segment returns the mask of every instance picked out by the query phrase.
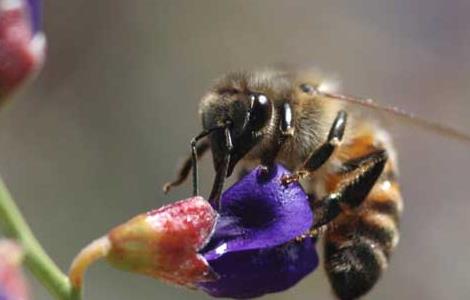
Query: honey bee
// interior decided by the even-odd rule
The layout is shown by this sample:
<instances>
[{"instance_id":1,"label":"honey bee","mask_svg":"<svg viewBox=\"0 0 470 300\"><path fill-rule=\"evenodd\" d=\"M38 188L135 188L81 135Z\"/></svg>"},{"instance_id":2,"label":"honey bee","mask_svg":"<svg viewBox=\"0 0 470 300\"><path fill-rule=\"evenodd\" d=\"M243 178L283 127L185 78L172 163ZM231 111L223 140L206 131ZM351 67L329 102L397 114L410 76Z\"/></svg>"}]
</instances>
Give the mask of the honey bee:
<instances>
[{"instance_id":1,"label":"honey bee","mask_svg":"<svg viewBox=\"0 0 470 300\"><path fill-rule=\"evenodd\" d=\"M181 167L177 179L165 185L164 189L167 193L171 187L181 184L193 169L193 192L198 195L197 159L211 148L216 175L209 200L218 203L225 180L238 165L241 174L257 165L262 165L268 174L274 163L280 163L292 171L293 175L283 179L285 184L301 180L308 193L316 217L310 235L324 235L324 266L333 290L339 299L357 299L371 290L387 267L390 257L399 242L399 223L403 205L398 178L397 154L389 134L377 121L363 116L357 107L365 107L390 113L406 121L461 140L470 141L470 137L453 130L425 120L414 117L394 108L383 107L371 101L342 95L329 91L327 82L309 72L294 72L279 70L266 70L251 72L234 72L221 77L202 99L199 112L202 119L203 131L191 141L192 154Z\"/></svg>"}]
</instances>

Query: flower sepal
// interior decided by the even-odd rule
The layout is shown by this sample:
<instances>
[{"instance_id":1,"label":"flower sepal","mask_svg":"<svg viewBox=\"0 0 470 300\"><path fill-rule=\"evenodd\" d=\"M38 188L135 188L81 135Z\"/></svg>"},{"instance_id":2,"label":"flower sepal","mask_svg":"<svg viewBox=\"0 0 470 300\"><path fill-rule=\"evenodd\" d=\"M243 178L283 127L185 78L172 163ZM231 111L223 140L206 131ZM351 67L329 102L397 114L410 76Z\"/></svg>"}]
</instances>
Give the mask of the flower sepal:
<instances>
[{"instance_id":1,"label":"flower sepal","mask_svg":"<svg viewBox=\"0 0 470 300\"><path fill-rule=\"evenodd\" d=\"M218 215L208 202L201 197L193 197L170 204L149 212L141 214L114 228L104 237L97 240L82 250L72 264L69 274L72 284L77 288L81 287L85 270L95 260L103 257L113 266L120 269L153 277L171 283L190 287L194 287L195 283L214 280L217 278L204 257L197 252L206 245L214 229Z\"/></svg>"},{"instance_id":2,"label":"flower sepal","mask_svg":"<svg viewBox=\"0 0 470 300\"><path fill-rule=\"evenodd\" d=\"M208 241L213 231L217 217L216 211L212 209L208 202L201 197L194 197L165 206L161 208L135 217L129 221L115 228L109 232L108 237L112 246L106 259L113 265L122 269L143 274L173 283L191 286L197 282L215 280L216 276L211 270L206 260L198 252Z\"/></svg>"}]
</instances>

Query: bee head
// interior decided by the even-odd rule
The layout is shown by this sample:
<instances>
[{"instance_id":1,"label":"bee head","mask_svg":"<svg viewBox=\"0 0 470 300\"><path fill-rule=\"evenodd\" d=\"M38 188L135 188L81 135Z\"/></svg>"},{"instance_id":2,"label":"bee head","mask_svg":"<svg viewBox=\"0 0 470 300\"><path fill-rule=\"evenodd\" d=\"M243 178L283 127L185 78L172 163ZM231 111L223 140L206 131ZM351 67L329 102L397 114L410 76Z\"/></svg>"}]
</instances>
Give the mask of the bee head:
<instances>
[{"instance_id":1,"label":"bee head","mask_svg":"<svg viewBox=\"0 0 470 300\"><path fill-rule=\"evenodd\" d=\"M227 171L227 177L231 175L236 164L241 159L262 140L264 132L271 122L273 114L273 103L266 94L233 88L225 88L211 92L203 99L200 111L202 118L202 123L205 130L211 130L214 128L220 128L212 132L209 137L212 151L215 169L218 170L224 162L226 155L230 153L230 158Z\"/></svg>"}]
</instances>

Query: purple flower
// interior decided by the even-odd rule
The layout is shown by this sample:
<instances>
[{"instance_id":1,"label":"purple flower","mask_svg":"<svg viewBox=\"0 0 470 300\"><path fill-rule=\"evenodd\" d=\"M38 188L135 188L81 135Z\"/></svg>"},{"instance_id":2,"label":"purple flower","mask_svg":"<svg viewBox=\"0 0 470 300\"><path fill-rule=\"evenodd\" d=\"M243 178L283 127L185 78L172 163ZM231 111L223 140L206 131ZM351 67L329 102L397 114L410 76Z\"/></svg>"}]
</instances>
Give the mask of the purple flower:
<instances>
[{"instance_id":1,"label":"purple flower","mask_svg":"<svg viewBox=\"0 0 470 300\"><path fill-rule=\"evenodd\" d=\"M41 2L38 0L0 0L0 101L5 100L5 97L15 90L28 78L39 70L42 65L45 56L46 44L44 35L41 31L41 20L40 14Z\"/></svg>"},{"instance_id":2,"label":"purple flower","mask_svg":"<svg viewBox=\"0 0 470 300\"><path fill-rule=\"evenodd\" d=\"M220 276L217 281L200 283L199 287L211 295L217 297L242 298L251 298L288 289L315 269L318 264L318 259L315 248L315 241L310 237L295 239L309 231L313 221L313 215L306 195L298 183L287 186L282 185L280 180L283 175L289 174L287 170L278 165L268 178L257 168L226 191L222 196L220 214L214 233L209 243L201 252L208 262L211 268Z\"/></svg>"},{"instance_id":3,"label":"purple flower","mask_svg":"<svg viewBox=\"0 0 470 300\"><path fill-rule=\"evenodd\" d=\"M114 266L120 269L149 276L173 283L193 288L198 288L215 297L239 298L251 298L288 289L314 270L319 263L315 247L315 240L307 235L313 221L313 215L306 195L299 184L295 183L284 187L280 177L291 174L281 166L277 165L268 177L262 173L259 168L255 169L225 192L221 199L221 208L217 212L203 197L192 197L137 216L111 230L107 235L93 242L81 251L72 264L69 274L72 285L77 288L81 287L85 270L97 257L104 257Z\"/></svg>"}]
</instances>

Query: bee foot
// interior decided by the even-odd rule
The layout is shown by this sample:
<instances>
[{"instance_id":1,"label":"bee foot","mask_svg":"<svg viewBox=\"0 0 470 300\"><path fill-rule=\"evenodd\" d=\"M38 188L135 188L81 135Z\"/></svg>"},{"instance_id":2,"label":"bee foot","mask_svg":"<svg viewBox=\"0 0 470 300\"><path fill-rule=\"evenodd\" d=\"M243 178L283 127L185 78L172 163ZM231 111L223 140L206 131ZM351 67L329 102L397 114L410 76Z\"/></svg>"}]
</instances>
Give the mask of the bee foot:
<instances>
[{"instance_id":1,"label":"bee foot","mask_svg":"<svg viewBox=\"0 0 470 300\"><path fill-rule=\"evenodd\" d=\"M281 183L285 185L288 185L292 183L297 182L307 176L309 173L305 171L298 171L293 174L294 175L287 176L283 176L281 179Z\"/></svg>"},{"instance_id":2,"label":"bee foot","mask_svg":"<svg viewBox=\"0 0 470 300\"><path fill-rule=\"evenodd\" d=\"M284 185L288 185L294 182L297 182L299 180L298 176L294 175L290 175L292 176L283 176L281 179L281 183Z\"/></svg>"},{"instance_id":3,"label":"bee foot","mask_svg":"<svg viewBox=\"0 0 470 300\"><path fill-rule=\"evenodd\" d=\"M164 193L164 194L168 194L171 189L172 189L173 185L171 182L166 182L168 183L165 183L162 189Z\"/></svg>"},{"instance_id":4,"label":"bee foot","mask_svg":"<svg viewBox=\"0 0 470 300\"><path fill-rule=\"evenodd\" d=\"M261 175L265 176L269 174L270 170L271 169L267 166L261 165L259 170L260 170Z\"/></svg>"}]
</instances>

